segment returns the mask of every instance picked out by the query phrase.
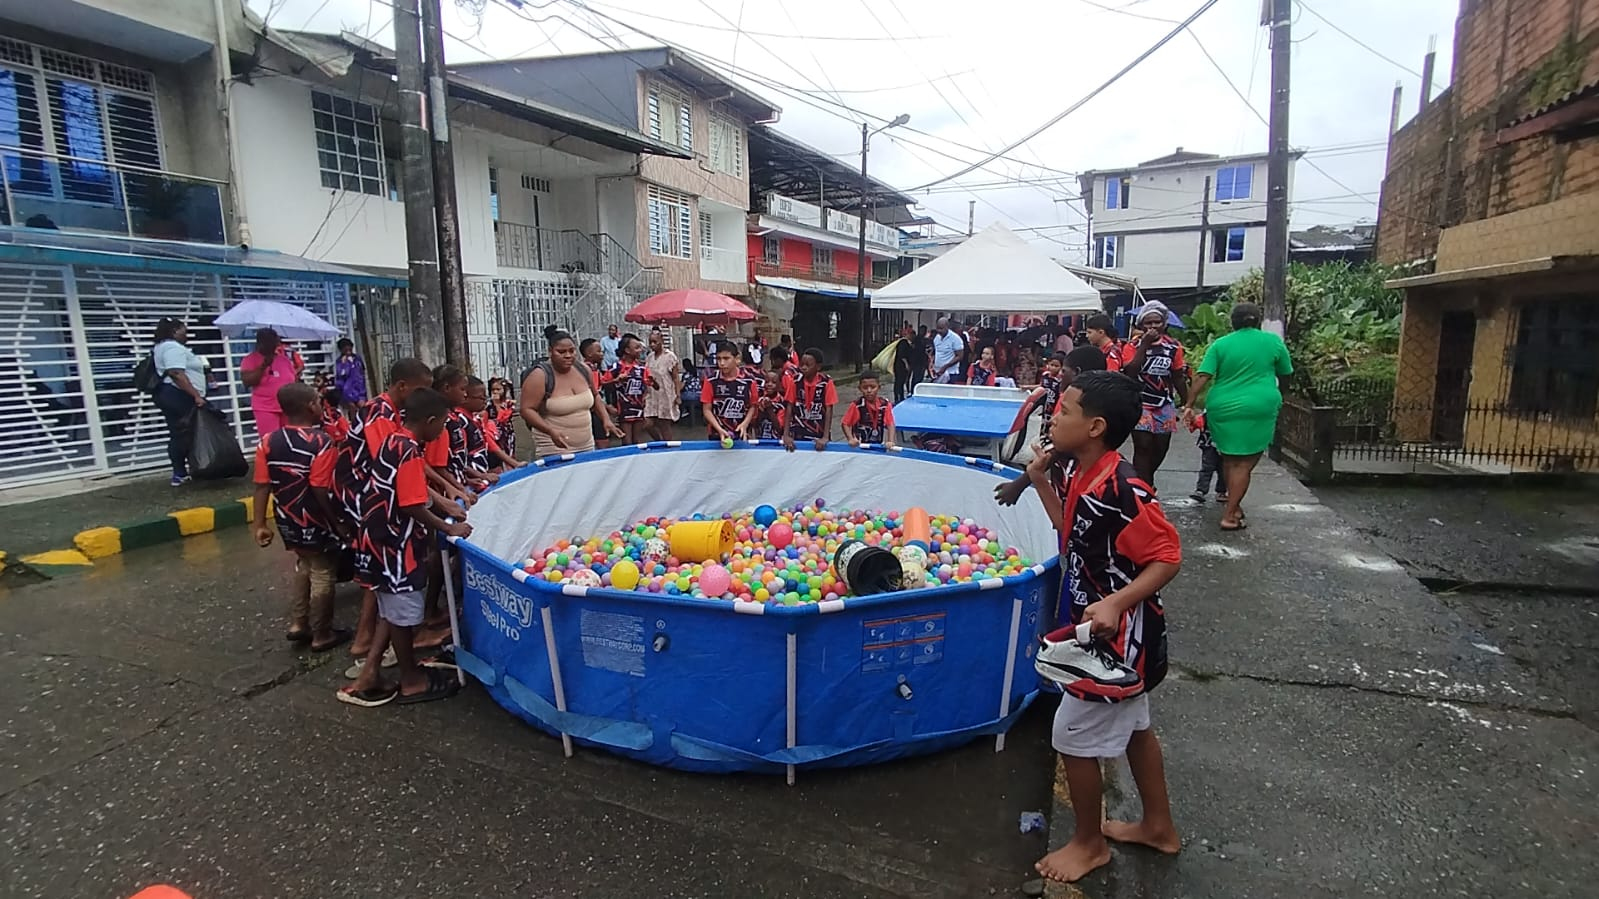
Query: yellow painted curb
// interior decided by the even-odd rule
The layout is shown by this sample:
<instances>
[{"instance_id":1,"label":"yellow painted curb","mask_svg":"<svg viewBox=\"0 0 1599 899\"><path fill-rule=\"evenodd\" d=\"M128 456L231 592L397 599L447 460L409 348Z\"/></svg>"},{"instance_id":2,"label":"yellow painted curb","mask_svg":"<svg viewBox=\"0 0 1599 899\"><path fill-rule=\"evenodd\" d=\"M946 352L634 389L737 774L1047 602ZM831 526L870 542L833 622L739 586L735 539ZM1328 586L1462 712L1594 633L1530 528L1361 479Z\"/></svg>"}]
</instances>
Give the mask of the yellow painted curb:
<instances>
[{"instance_id":1,"label":"yellow painted curb","mask_svg":"<svg viewBox=\"0 0 1599 899\"><path fill-rule=\"evenodd\" d=\"M6 567L7 554L0 550L0 573L3 573Z\"/></svg>"},{"instance_id":2,"label":"yellow painted curb","mask_svg":"<svg viewBox=\"0 0 1599 899\"><path fill-rule=\"evenodd\" d=\"M51 566L92 566L92 561L83 553L76 550L53 550L23 557L21 561L28 565Z\"/></svg>"},{"instance_id":3,"label":"yellow painted curb","mask_svg":"<svg viewBox=\"0 0 1599 899\"><path fill-rule=\"evenodd\" d=\"M215 510L210 507L197 507L169 512L169 517L176 519L179 525L180 534L187 536L213 531L215 526Z\"/></svg>"},{"instance_id":4,"label":"yellow painted curb","mask_svg":"<svg viewBox=\"0 0 1599 899\"><path fill-rule=\"evenodd\" d=\"M254 496L247 496L238 500L245 508L247 524L253 520L254 508L253 510ZM266 518L270 519L274 517L274 509L273 500L269 493L266 514Z\"/></svg>"},{"instance_id":5,"label":"yellow painted curb","mask_svg":"<svg viewBox=\"0 0 1599 899\"><path fill-rule=\"evenodd\" d=\"M77 549L90 559L97 559L120 553L122 549L120 528L112 527L99 527L80 531L74 538L73 542Z\"/></svg>"}]
</instances>

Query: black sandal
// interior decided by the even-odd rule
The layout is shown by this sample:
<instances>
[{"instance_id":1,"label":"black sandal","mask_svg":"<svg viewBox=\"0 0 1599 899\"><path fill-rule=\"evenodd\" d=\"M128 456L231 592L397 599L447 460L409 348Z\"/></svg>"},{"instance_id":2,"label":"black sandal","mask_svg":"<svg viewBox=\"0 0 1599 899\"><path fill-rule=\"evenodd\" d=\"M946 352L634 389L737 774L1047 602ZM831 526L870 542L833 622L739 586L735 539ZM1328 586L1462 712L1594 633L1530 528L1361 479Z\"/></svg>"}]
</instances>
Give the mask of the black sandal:
<instances>
[{"instance_id":1,"label":"black sandal","mask_svg":"<svg viewBox=\"0 0 1599 899\"><path fill-rule=\"evenodd\" d=\"M399 695L398 685L384 684L379 686L357 691L347 686L337 691L336 696L340 702L364 708L376 708L393 702Z\"/></svg>"},{"instance_id":2,"label":"black sandal","mask_svg":"<svg viewBox=\"0 0 1599 899\"><path fill-rule=\"evenodd\" d=\"M348 629L336 628L332 630L332 637L327 643L319 644L314 641L309 645L310 652L319 653L328 651L349 642L353 637L353 631Z\"/></svg>"},{"instance_id":3,"label":"black sandal","mask_svg":"<svg viewBox=\"0 0 1599 899\"><path fill-rule=\"evenodd\" d=\"M459 683L455 678L436 668L423 668L428 681L428 687L424 691L407 695L400 691L394 700L396 704L413 704L429 702L449 698L459 690Z\"/></svg>"},{"instance_id":4,"label":"black sandal","mask_svg":"<svg viewBox=\"0 0 1599 899\"><path fill-rule=\"evenodd\" d=\"M284 637L288 642L300 644L312 641L312 632L308 629L291 629L286 631Z\"/></svg>"}]
</instances>

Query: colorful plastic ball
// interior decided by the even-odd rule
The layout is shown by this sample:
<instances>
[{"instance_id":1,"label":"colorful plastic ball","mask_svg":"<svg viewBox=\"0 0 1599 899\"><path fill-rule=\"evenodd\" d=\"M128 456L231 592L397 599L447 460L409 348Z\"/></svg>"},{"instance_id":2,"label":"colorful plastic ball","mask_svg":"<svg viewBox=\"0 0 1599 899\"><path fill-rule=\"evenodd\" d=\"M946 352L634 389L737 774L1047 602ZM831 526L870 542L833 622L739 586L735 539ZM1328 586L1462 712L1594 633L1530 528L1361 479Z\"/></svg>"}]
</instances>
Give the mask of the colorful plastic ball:
<instances>
[{"instance_id":1,"label":"colorful plastic ball","mask_svg":"<svg viewBox=\"0 0 1599 899\"><path fill-rule=\"evenodd\" d=\"M723 449L731 449L735 443L731 437L725 437L721 439L720 444Z\"/></svg>"},{"instance_id":2,"label":"colorful plastic ball","mask_svg":"<svg viewBox=\"0 0 1599 899\"><path fill-rule=\"evenodd\" d=\"M657 560L664 559L669 553L667 542L659 537L651 537L646 540L641 551L642 558L649 560Z\"/></svg>"},{"instance_id":3,"label":"colorful plastic ball","mask_svg":"<svg viewBox=\"0 0 1599 899\"><path fill-rule=\"evenodd\" d=\"M777 510L772 506L768 504L763 504L754 509L753 515L753 519L756 524L764 528L769 526L777 520L778 514Z\"/></svg>"},{"instance_id":4,"label":"colorful plastic ball","mask_svg":"<svg viewBox=\"0 0 1599 899\"><path fill-rule=\"evenodd\" d=\"M630 560L625 559L618 562L611 568L610 575L612 585L618 589L628 591L633 590L639 583L641 576L640 570L636 564Z\"/></svg>"},{"instance_id":5,"label":"colorful plastic ball","mask_svg":"<svg viewBox=\"0 0 1599 899\"><path fill-rule=\"evenodd\" d=\"M729 570L720 564L711 564L704 567L699 576L699 585L707 596L720 596L728 591L731 586L732 579Z\"/></svg>"},{"instance_id":6,"label":"colorful plastic ball","mask_svg":"<svg viewBox=\"0 0 1599 899\"><path fill-rule=\"evenodd\" d=\"M601 587L601 576L591 569L583 568L572 572L567 581L575 586L586 587Z\"/></svg>"},{"instance_id":7,"label":"colorful plastic ball","mask_svg":"<svg viewBox=\"0 0 1599 899\"><path fill-rule=\"evenodd\" d=\"M784 549L790 546L794 541L795 533L791 526L780 522L772 525L767 529L767 540L774 547L778 549Z\"/></svg>"}]
</instances>

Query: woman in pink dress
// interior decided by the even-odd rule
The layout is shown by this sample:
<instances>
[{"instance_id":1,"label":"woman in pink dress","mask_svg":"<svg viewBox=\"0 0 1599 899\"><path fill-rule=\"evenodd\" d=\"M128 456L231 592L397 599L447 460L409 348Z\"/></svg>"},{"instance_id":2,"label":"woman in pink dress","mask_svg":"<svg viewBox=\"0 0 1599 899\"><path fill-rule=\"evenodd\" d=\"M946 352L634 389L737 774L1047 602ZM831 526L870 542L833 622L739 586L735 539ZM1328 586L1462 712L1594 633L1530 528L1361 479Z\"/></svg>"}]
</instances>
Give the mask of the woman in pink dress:
<instances>
[{"instance_id":1,"label":"woman in pink dress","mask_svg":"<svg viewBox=\"0 0 1599 899\"><path fill-rule=\"evenodd\" d=\"M256 336L256 348L241 361L240 370L243 383L252 390L250 403L259 439L263 439L284 425L283 414L277 399L277 390L285 384L299 380L305 364L299 353L285 347L277 333L271 329L260 329Z\"/></svg>"}]
</instances>

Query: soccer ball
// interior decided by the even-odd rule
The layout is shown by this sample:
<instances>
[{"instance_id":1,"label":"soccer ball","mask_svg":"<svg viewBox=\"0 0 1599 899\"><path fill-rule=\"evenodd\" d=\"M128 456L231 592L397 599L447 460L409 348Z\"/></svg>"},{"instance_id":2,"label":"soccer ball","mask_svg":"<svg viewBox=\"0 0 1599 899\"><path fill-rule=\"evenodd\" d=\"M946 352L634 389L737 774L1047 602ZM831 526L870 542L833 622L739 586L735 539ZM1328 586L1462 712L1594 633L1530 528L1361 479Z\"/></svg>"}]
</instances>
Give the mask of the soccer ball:
<instances>
[{"instance_id":1,"label":"soccer ball","mask_svg":"<svg viewBox=\"0 0 1599 899\"><path fill-rule=\"evenodd\" d=\"M586 587L598 587L602 585L602 577L591 569L578 569L569 576L567 582L575 586Z\"/></svg>"}]
</instances>

